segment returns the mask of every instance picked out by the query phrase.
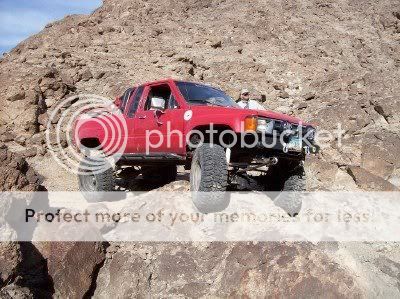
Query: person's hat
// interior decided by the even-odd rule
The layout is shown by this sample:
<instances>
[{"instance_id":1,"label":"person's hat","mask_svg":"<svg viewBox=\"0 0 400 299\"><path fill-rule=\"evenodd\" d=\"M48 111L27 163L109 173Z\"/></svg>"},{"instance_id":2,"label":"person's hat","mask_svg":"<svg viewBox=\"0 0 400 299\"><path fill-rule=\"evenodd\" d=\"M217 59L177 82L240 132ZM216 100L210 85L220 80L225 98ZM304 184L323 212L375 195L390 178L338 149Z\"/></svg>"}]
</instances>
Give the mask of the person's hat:
<instances>
[{"instance_id":1,"label":"person's hat","mask_svg":"<svg viewBox=\"0 0 400 299\"><path fill-rule=\"evenodd\" d=\"M249 90L244 88L244 89L241 90L241 95L248 94L249 94Z\"/></svg>"}]
</instances>

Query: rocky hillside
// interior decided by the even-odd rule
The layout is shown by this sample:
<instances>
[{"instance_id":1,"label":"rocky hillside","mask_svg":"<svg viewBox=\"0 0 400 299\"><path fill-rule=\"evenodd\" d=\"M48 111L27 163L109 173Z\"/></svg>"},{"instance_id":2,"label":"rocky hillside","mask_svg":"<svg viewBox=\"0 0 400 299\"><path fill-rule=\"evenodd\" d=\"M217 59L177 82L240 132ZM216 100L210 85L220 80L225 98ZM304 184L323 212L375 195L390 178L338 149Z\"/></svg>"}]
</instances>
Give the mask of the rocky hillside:
<instances>
[{"instance_id":1,"label":"rocky hillside","mask_svg":"<svg viewBox=\"0 0 400 299\"><path fill-rule=\"evenodd\" d=\"M265 94L267 99L264 105L268 108L295 115L315 123L322 129L334 129L339 121L345 132L342 146L337 146L335 140L317 158L308 160L309 190L397 190L400 186L400 82L400 13L398 0L336 0L273 1L269 0L194 0L176 1L104 0L104 5L89 16L70 16L46 26L43 31L23 42L0 60L0 140L8 145L0 149L1 161L14 161L15 167L4 180L5 190L14 189L32 190L38 187L34 173L12 157L15 151L26 157L37 171L44 176L46 187L51 190L75 189L76 182L65 178L44 145L44 131L49 111L57 102L70 95L85 92L114 97L130 86L144 81L168 77L208 82L220 87L236 97L240 88L248 87L256 94ZM395 245L347 245L332 243L329 248L307 244L115 244L76 244L37 244L34 248L5 245L0 250L12 258L0 264L0 285L2 297L27 294L36 290L47 295L76 298L93 295L97 297L172 294L183 297L216 296L286 296L290 294L301 297L326 295L356 297L367 293L378 296L398 297L399 251ZM85 264L80 271L71 271L71 265ZM179 278L170 274L179 272ZM30 287L22 290L16 286Z\"/></svg>"},{"instance_id":2,"label":"rocky hillside","mask_svg":"<svg viewBox=\"0 0 400 299\"><path fill-rule=\"evenodd\" d=\"M340 121L345 132L343 146L339 147L334 142L320 154L319 162L312 161L310 168L316 179L313 186L320 189L393 189L392 184L399 186L400 160L399 124L400 120L399 78L400 52L400 12L397 0L373 1L336 1L310 0L298 2L288 1L242 0L172 1L108 0L90 16L69 16L62 20L48 25L43 31L23 42L0 60L0 107L1 138L29 157L47 154L42 145L44 125L47 120L46 112L56 102L72 93L87 92L114 97L127 87L148 80L171 77L207 82L221 87L236 97L239 89L244 86L249 87L254 93L267 95L266 107L299 116L315 123L321 128L334 129Z\"/></svg>"}]
</instances>

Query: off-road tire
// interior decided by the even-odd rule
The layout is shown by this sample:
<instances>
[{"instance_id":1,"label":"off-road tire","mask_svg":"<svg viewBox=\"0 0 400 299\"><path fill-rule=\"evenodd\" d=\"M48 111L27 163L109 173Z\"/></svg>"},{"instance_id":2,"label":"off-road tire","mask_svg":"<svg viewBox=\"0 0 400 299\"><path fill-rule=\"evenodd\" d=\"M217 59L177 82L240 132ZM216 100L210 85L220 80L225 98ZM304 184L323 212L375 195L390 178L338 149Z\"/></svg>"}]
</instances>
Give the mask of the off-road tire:
<instances>
[{"instance_id":1,"label":"off-road tire","mask_svg":"<svg viewBox=\"0 0 400 299\"><path fill-rule=\"evenodd\" d=\"M81 161L79 169L78 181L79 185L79 189L82 193L85 198L88 202L98 202L104 200L106 197L106 192L114 191L115 187L114 169L110 166L105 170L101 172L97 172L91 173L90 168L91 162L91 158L85 158L85 160ZM83 174L85 172L88 174Z\"/></svg>"},{"instance_id":2,"label":"off-road tire","mask_svg":"<svg viewBox=\"0 0 400 299\"><path fill-rule=\"evenodd\" d=\"M142 170L142 176L145 180L160 184L167 184L172 182L176 180L177 174L177 165L166 165L164 166L148 166L142 167L141 172Z\"/></svg>"},{"instance_id":3,"label":"off-road tire","mask_svg":"<svg viewBox=\"0 0 400 299\"><path fill-rule=\"evenodd\" d=\"M305 174L303 164L299 161L292 162L279 164L275 166L270 175L271 181L275 184L274 187L277 188L270 191L279 191L284 193L271 193L273 202L277 206L281 208L291 216L296 216L300 212L302 205L302 196L301 192L306 191Z\"/></svg>"},{"instance_id":4,"label":"off-road tire","mask_svg":"<svg viewBox=\"0 0 400 299\"><path fill-rule=\"evenodd\" d=\"M288 177L284 184L283 193L280 193L274 200L275 205L281 208L291 216L293 217L300 213L302 205L302 191L305 191L304 185L304 178L299 175L295 175Z\"/></svg>"},{"instance_id":5,"label":"off-road tire","mask_svg":"<svg viewBox=\"0 0 400 299\"><path fill-rule=\"evenodd\" d=\"M221 146L213 144L206 144L201 145L195 150L191 164L190 183L190 189L192 192L192 198L194 206L202 213L209 213L223 211L229 204L229 197L226 191L228 183L228 170L225 151Z\"/></svg>"},{"instance_id":6,"label":"off-road tire","mask_svg":"<svg viewBox=\"0 0 400 299\"><path fill-rule=\"evenodd\" d=\"M302 192L306 191L305 177L304 174L294 174L290 176L289 176L284 183L284 186L282 191L293 192Z\"/></svg>"}]
</instances>

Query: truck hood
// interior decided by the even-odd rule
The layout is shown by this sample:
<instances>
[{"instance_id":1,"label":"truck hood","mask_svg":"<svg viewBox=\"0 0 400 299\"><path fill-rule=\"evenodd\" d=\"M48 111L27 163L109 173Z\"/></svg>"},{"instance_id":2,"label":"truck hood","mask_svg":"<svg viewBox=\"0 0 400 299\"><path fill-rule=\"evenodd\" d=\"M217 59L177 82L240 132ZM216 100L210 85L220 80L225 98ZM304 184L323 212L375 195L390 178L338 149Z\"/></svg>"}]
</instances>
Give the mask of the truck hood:
<instances>
[{"instance_id":1,"label":"truck hood","mask_svg":"<svg viewBox=\"0 0 400 299\"><path fill-rule=\"evenodd\" d=\"M230 107L203 106L191 106L190 108L193 112L203 114L207 114L211 116L222 116L231 118L236 116L237 117L244 117L254 115L274 119L281 120L297 124L301 122L305 125L307 124L298 118L281 113L275 112L268 110L265 111L259 110L246 109Z\"/></svg>"},{"instance_id":2,"label":"truck hood","mask_svg":"<svg viewBox=\"0 0 400 299\"><path fill-rule=\"evenodd\" d=\"M263 111L252 110L250 111L254 111L260 116L261 116L274 119L283 120L288 122L297 124L301 122L303 123L303 121L301 119L281 113L275 112L269 110Z\"/></svg>"}]
</instances>

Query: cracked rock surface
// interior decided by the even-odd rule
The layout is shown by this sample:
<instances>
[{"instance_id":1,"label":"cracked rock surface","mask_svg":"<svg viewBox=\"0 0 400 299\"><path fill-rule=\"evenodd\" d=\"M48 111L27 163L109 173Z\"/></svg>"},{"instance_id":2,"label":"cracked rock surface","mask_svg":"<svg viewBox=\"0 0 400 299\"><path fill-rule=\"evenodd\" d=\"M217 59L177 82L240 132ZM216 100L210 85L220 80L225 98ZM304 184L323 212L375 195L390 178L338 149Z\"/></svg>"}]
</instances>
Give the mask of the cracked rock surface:
<instances>
[{"instance_id":1,"label":"cracked rock surface","mask_svg":"<svg viewBox=\"0 0 400 299\"><path fill-rule=\"evenodd\" d=\"M52 166L45 163L50 154L43 141L45 126L50 112L60 100L77 93L93 93L113 98L132 85L151 80L168 77L207 82L223 89L235 98L242 87L247 87L257 96L262 94L266 96L265 106L270 109L292 114L317 125L319 129L335 129L340 121L342 128L342 146L337 146L336 135L327 143L331 146L324 149L310 169L325 162L338 166L338 172L333 177L315 177L319 180L333 180L333 190L353 188L354 184L352 176L347 174L346 167L355 166L363 168L372 174L368 180L375 181L374 174L399 188L399 164L398 153L400 103L399 94L399 18L398 1L394 0L356 2L308 0L300 3L268 1L198 1L190 0L170 3L172 1L109 0L89 16L75 15L50 24L41 32L23 42L0 60L0 110L1 138L15 151L34 161L33 166L46 177L45 185L52 189L62 180L58 177L51 180L45 170ZM372 155L376 147L380 148L378 157Z\"/></svg>"}]
</instances>

